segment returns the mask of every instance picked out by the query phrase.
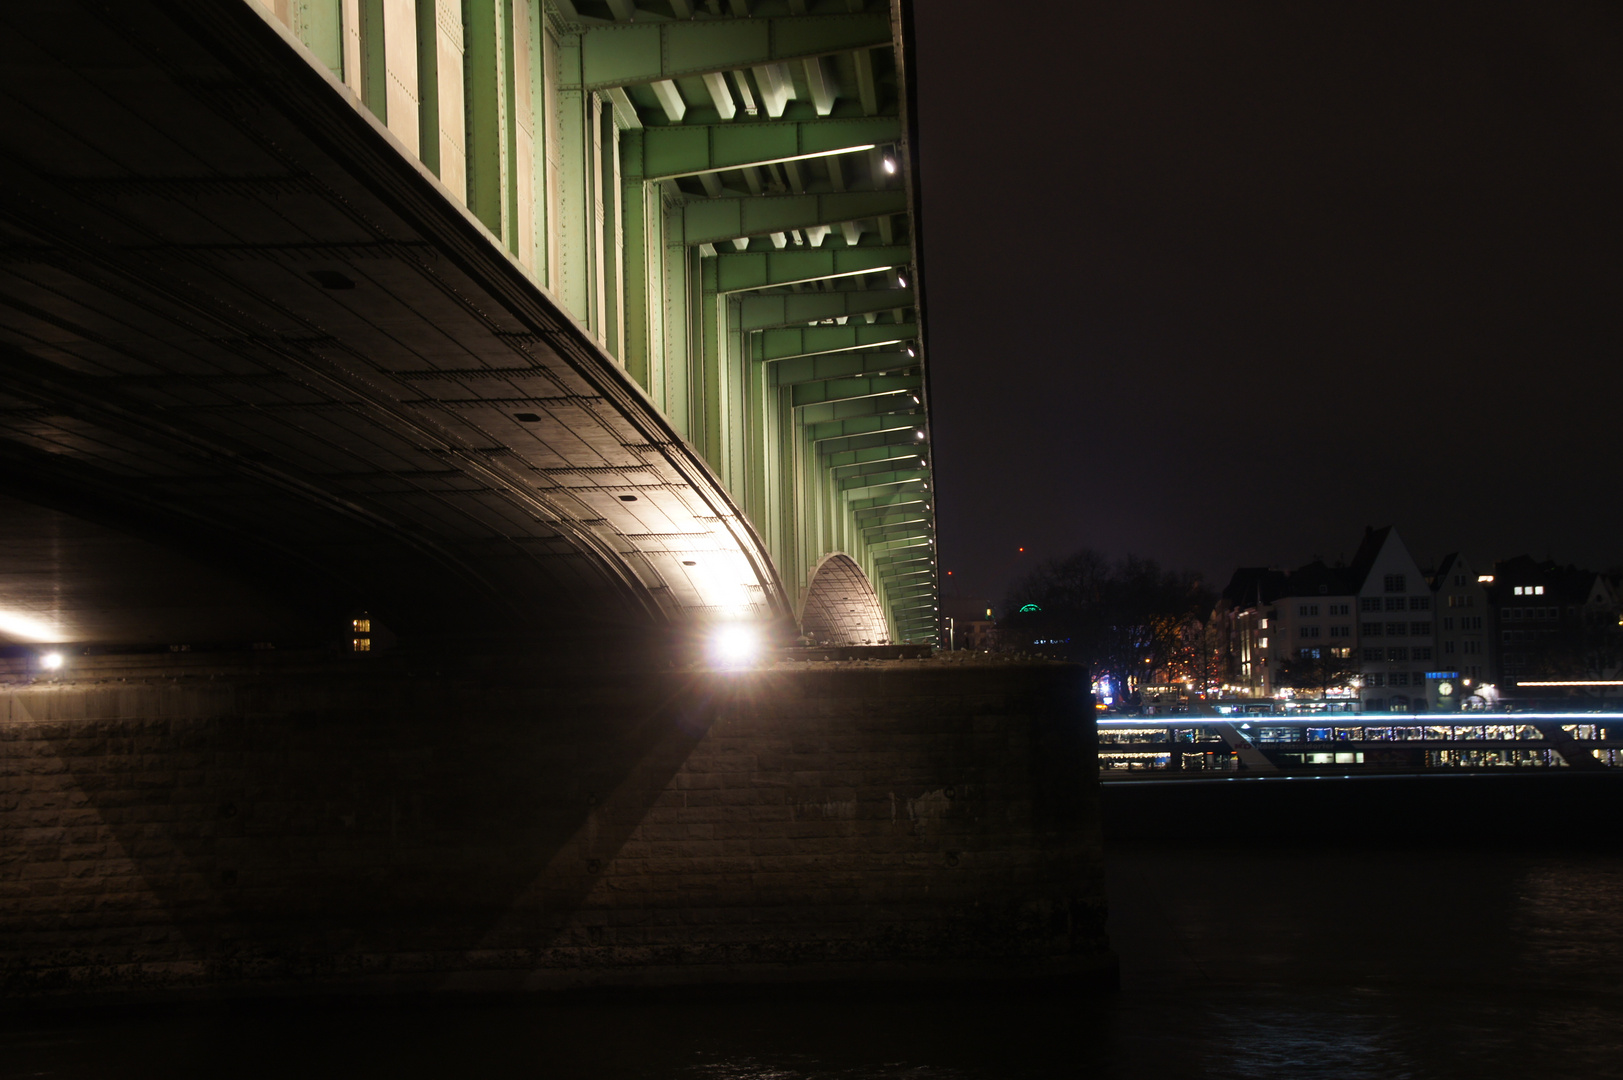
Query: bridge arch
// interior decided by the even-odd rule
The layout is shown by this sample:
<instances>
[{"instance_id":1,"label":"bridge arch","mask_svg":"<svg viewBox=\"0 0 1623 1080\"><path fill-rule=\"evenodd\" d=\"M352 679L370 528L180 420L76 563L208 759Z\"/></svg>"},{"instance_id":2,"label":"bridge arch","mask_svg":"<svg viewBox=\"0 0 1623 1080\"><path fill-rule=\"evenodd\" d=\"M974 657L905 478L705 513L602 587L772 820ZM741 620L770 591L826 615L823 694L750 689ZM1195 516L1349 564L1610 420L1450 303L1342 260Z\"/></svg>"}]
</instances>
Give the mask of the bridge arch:
<instances>
[{"instance_id":1,"label":"bridge arch","mask_svg":"<svg viewBox=\"0 0 1623 1080\"><path fill-rule=\"evenodd\" d=\"M846 554L836 552L824 557L813 572L803 604L801 620L804 633L820 644L839 645L890 644L890 637L884 611L874 588L860 566Z\"/></svg>"}]
</instances>

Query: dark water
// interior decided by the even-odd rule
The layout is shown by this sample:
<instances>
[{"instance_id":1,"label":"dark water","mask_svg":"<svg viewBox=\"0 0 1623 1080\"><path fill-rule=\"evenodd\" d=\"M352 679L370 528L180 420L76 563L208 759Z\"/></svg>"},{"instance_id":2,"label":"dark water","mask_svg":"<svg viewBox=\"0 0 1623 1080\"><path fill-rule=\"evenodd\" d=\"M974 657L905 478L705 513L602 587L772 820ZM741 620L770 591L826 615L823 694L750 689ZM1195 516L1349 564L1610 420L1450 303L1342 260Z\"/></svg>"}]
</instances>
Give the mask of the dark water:
<instances>
[{"instance_id":1,"label":"dark water","mask_svg":"<svg viewBox=\"0 0 1623 1080\"><path fill-rule=\"evenodd\" d=\"M1103 997L981 995L934 998L913 991L811 1001L686 1001L565 1007L533 1000L359 1008L238 1006L8 1022L0 1027L0 1077L386 1076L505 1076L615 1080L1013 1080L1028 1077L1276 1077L1395 1078L1623 1077L1623 857L1614 852L1511 850L1396 850L1120 845L1111 856L1112 934L1123 965L1123 990Z\"/></svg>"}]
</instances>

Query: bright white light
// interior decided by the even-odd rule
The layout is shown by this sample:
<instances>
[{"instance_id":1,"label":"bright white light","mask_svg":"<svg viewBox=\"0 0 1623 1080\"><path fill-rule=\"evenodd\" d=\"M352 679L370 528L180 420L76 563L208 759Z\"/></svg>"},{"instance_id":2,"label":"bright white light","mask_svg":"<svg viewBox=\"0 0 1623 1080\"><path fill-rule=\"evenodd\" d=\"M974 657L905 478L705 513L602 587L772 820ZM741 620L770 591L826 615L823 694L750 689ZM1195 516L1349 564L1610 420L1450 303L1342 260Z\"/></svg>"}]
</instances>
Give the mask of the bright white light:
<instances>
[{"instance_id":1,"label":"bright white light","mask_svg":"<svg viewBox=\"0 0 1623 1080\"><path fill-rule=\"evenodd\" d=\"M885 156L883 163L884 171L888 174L894 174L897 170L897 166L895 160L889 156Z\"/></svg>"},{"instance_id":2,"label":"bright white light","mask_svg":"<svg viewBox=\"0 0 1623 1080\"><path fill-rule=\"evenodd\" d=\"M759 656L764 646L759 628L750 624L735 623L722 626L713 633L710 644L710 654L713 661L722 666L736 667L750 664Z\"/></svg>"},{"instance_id":3,"label":"bright white light","mask_svg":"<svg viewBox=\"0 0 1623 1080\"><path fill-rule=\"evenodd\" d=\"M61 668L64 661L63 657L60 653L52 652L41 656L40 660L41 666L48 670L55 670Z\"/></svg>"},{"instance_id":4,"label":"bright white light","mask_svg":"<svg viewBox=\"0 0 1623 1080\"><path fill-rule=\"evenodd\" d=\"M898 271L897 276L899 287L906 289L908 286L907 280L904 274Z\"/></svg>"},{"instance_id":5,"label":"bright white light","mask_svg":"<svg viewBox=\"0 0 1623 1080\"><path fill-rule=\"evenodd\" d=\"M31 640L47 642L62 640L62 636L59 630L44 620L22 614L14 611L0 610L0 633L6 634Z\"/></svg>"}]
</instances>

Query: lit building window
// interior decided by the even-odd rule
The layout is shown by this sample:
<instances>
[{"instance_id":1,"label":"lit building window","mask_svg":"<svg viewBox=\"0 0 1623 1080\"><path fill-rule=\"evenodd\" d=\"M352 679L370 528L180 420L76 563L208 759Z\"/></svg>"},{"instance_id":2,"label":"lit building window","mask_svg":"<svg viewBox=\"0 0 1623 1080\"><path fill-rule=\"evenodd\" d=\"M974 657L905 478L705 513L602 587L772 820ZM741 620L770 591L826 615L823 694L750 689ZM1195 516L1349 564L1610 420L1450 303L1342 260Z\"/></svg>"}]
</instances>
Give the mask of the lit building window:
<instances>
[{"instance_id":1,"label":"lit building window","mask_svg":"<svg viewBox=\"0 0 1623 1080\"><path fill-rule=\"evenodd\" d=\"M365 652L370 652L372 648L372 627L370 617L364 613L352 619L351 651L356 653Z\"/></svg>"}]
</instances>

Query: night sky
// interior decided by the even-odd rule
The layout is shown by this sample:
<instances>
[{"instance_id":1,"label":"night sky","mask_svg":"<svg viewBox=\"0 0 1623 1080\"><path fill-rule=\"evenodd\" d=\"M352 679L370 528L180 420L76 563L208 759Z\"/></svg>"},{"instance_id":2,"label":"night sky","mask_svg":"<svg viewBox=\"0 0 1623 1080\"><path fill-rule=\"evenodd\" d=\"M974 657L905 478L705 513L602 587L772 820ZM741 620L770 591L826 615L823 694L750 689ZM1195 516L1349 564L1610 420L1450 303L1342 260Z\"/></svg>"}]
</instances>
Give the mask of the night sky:
<instances>
[{"instance_id":1,"label":"night sky","mask_svg":"<svg viewBox=\"0 0 1623 1080\"><path fill-rule=\"evenodd\" d=\"M933 426L943 578L963 598L1001 600L1006 582L1036 561L1087 546L1201 571L1219 589L1236 565L1296 566L1316 556L1351 558L1366 525L1395 524L1423 566L1454 549L1486 562L1522 553L1605 568L1623 563L1623 485L1618 484L1623 342L1623 9L1611 4L1370 4L1024 0L1005 9L967 0L915 0Z\"/></svg>"}]
</instances>

